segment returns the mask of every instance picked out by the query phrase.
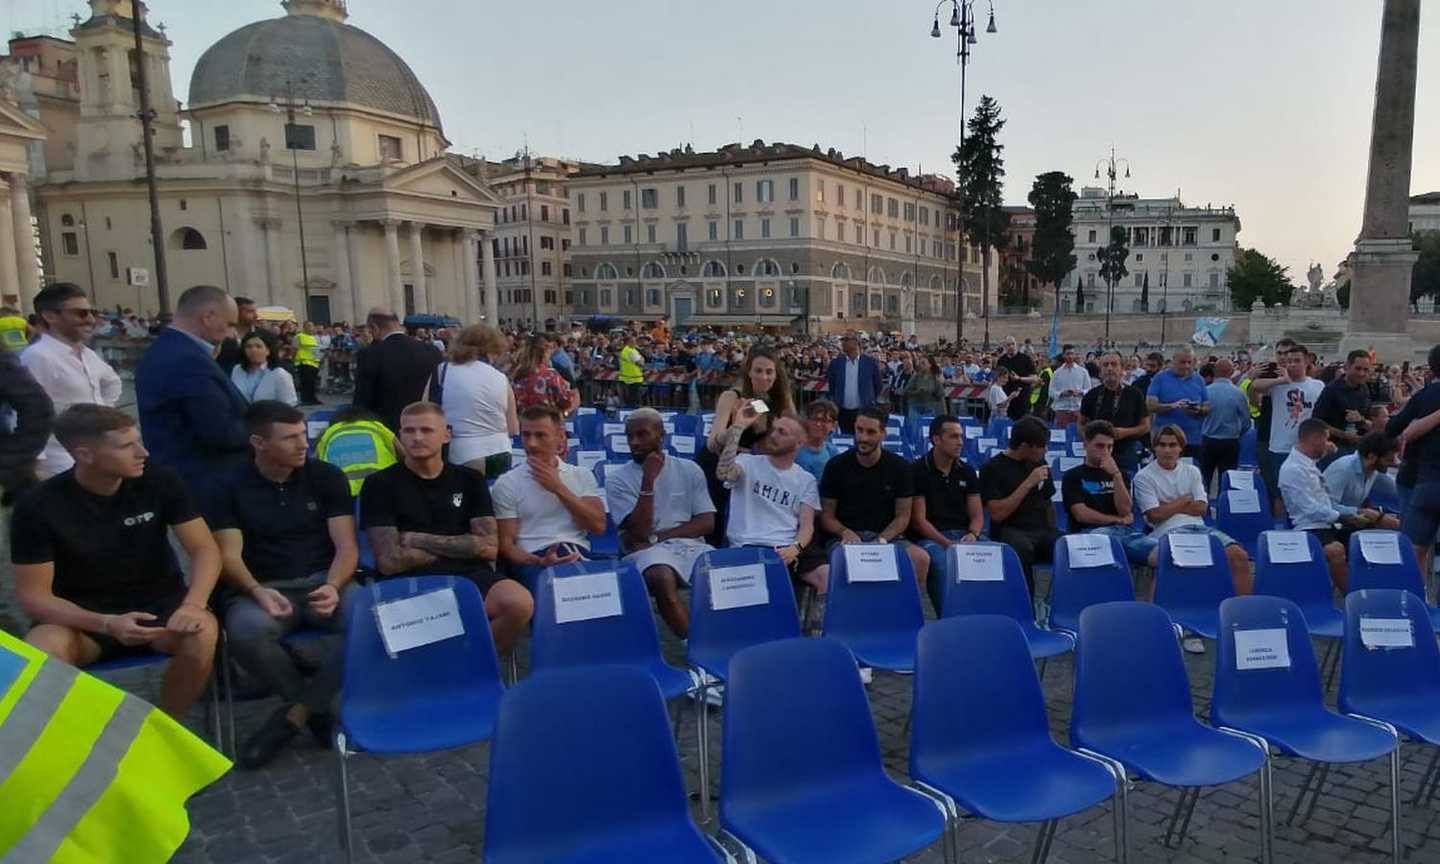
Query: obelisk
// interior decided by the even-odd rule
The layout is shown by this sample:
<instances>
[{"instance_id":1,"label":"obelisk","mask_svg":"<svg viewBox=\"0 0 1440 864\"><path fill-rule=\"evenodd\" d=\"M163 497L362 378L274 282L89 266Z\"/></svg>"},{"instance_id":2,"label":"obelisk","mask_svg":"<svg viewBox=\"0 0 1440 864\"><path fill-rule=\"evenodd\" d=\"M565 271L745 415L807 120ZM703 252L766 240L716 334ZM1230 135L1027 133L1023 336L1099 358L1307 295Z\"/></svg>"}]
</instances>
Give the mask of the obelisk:
<instances>
[{"instance_id":1,"label":"obelisk","mask_svg":"<svg viewBox=\"0 0 1440 864\"><path fill-rule=\"evenodd\" d=\"M1352 282L1348 332L1341 342L1342 352L1373 346L1381 360L1392 362L1410 358L1414 351L1407 327L1411 272L1418 255L1413 251L1408 229L1408 218L1416 96L1420 10L1420 0L1384 0L1368 171L1362 229L1351 258Z\"/></svg>"}]
</instances>

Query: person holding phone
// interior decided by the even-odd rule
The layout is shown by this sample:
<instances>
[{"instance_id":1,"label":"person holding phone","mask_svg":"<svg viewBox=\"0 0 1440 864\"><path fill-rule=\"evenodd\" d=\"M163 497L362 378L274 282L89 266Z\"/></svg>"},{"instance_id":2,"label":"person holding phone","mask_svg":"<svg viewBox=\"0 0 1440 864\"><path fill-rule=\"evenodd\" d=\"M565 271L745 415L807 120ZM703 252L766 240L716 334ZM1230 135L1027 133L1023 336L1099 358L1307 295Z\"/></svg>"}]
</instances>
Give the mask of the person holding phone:
<instances>
[{"instance_id":1,"label":"person holding phone","mask_svg":"<svg viewBox=\"0 0 1440 864\"><path fill-rule=\"evenodd\" d=\"M1011 545L1019 556L1030 593L1034 596L1033 564L1052 561L1054 543L1058 537L1054 507L1051 502L1056 490L1045 460L1049 441L1049 430L1040 418L1025 416L1012 426L1008 449L995 455L979 471L979 484L982 500L991 518L990 539Z\"/></svg>"}]
</instances>

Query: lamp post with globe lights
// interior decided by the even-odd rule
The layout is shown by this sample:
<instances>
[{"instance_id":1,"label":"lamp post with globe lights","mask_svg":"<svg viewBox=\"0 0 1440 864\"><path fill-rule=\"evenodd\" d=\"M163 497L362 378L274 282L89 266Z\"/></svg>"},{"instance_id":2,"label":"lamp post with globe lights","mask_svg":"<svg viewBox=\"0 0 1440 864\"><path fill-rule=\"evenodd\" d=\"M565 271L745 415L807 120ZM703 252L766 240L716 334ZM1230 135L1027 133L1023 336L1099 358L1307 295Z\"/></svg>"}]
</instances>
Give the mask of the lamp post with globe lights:
<instances>
[{"instance_id":1,"label":"lamp post with globe lights","mask_svg":"<svg viewBox=\"0 0 1440 864\"><path fill-rule=\"evenodd\" d=\"M308 258L306 248L298 160L298 154L302 143L296 123L297 110L307 118L313 116L313 111L307 99L301 102L296 101L293 82L287 79L285 97L283 101L273 96L268 108L276 114L284 112L286 116L285 143L292 155L292 176L296 207L300 257L302 272L302 291L304 307L301 317L302 321L311 319L310 284L308 272Z\"/></svg>"}]
</instances>

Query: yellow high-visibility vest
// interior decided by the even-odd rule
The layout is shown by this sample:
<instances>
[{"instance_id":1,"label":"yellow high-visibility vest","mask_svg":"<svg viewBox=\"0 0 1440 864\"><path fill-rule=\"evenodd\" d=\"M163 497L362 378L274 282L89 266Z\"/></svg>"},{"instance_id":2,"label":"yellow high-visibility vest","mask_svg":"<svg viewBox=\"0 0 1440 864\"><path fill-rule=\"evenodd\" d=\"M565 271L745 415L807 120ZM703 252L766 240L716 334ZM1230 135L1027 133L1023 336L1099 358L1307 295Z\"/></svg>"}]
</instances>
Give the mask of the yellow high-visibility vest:
<instances>
[{"instance_id":1,"label":"yellow high-visibility vest","mask_svg":"<svg viewBox=\"0 0 1440 864\"><path fill-rule=\"evenodd\" d=\"M0 348L14 352L19 352L28 346L26 318L12 315L0 317Z\"/></svg>"},{"instance_id":2,"label":"yellow high-visibility vest","mask_svg":"<svg viewBox=\"0 0 1440 864\"><path fill-rule=\"evenodd\" d=\"M316 444L315 454L318 459L340 468L346 475L352 495L358 495L367 477L398 462L395 435L379 421L356 420L329 425Z\"/></svg>"},{"instance_id":3,"label":"yellow high-visibility vest","mask_svg":"<svg viewBox=\"0 0 1440 864\"><path fill-rule=\"evenodd\" d=\"M179 724L149 704L47 655L4 632L0 632L0 861L31 862L145 864L168 861L189 833L185 801L228 771L232 763Z\"/></svg>"},{"instance_id":4,"label":"yellow high-visibility vest","mask_svg":"<svg viewBox=\"0 0 1440 864\"><path fill-rule=\"evenodd\" d=\"M622 383L637 384L645 382L641 364L643 358L639 351L631 346L625 346L619 356L619 371L618 378Z\"/></svg>"},{"instance_id":5,"label":"yellow high-visibility vest","mask_svg":"<svg viewBox=\"0 0 1440 864\"><path fill-rule=\"evenodd\" d=\"M295 353L294 358L296 366L318 366L318 338L312 334L297 332L295 336Z\"/></svg>"}]
</instances>

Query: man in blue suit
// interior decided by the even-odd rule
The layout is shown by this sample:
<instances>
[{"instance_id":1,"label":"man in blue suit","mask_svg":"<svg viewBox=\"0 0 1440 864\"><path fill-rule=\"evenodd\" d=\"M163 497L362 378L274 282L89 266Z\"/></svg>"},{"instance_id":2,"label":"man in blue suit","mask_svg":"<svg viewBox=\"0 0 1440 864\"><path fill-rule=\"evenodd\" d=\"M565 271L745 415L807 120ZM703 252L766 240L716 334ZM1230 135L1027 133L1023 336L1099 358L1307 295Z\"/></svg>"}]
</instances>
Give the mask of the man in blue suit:
<instances>
[{"instance_id":1,"label":"man in blue suit","mask_svg":"<svg viewBox=\"0 0 1440 864\"><path fill-rule=\"evenodd\" d=\"M209 487L249 456L248 436L243 419L246 403L214 359L217 346L229 335L238 315L235 300L218 287L201 285L186 290L178 300L172 325L164 329L141 359L135 376L138 411L143 440L153 462L176 470L205 513L209 503Z\"/></svg>"},{"instance_id":2,"label":"man in blue suit","mask_svg":"<svg viewBox=\"0 0 1440 864\"><path fill-rule=\"evenodd\" d=\"M858 337L847 334L842 341L843 354L832 361L827 372L827 381L830 399L839 406L839 427L844 434L853 435L855 421L860 409L872 405L878 400L882 387L880 364L872 356L861 353Z\"/></svg>"}]
</instances>

